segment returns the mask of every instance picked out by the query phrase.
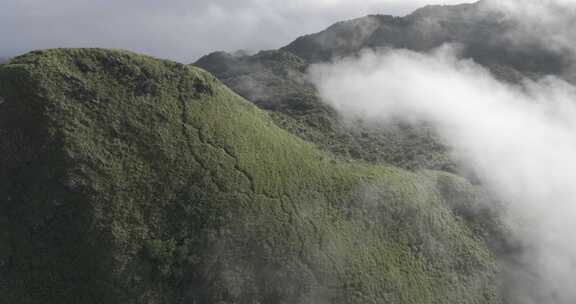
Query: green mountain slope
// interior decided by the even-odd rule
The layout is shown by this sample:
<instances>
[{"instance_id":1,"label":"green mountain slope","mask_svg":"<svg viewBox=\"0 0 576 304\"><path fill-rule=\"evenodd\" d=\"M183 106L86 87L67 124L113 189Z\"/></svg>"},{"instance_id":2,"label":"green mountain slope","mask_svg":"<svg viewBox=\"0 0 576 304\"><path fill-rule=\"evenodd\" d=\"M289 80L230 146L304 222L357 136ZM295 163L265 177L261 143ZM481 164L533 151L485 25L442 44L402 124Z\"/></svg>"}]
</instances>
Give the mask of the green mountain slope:
<instances>
[{"instance_id":1,"label":"green mountain slope","mask_svg":"<svg viewBox=\"0 0 576 304\"><path fill-rule=\"evenodd\" d=\"M398 17L386 15L373 15L337 23L318 33L300 37L280 50L264 51L252 56L228 54L224 52L216 52L203 57L193 64L209 71L237 93L270 113L277 125L305 140L314 143L323 150L333 153L341 158L367 161L373 163L386 163L412 170L424 168L452 172L461 172L459 165L452 160L449 151L427 125L409 125L397 123L376 126L361 122L346 121L330 107L322 102L307 78L307 71L311 64L327 62L343 57L356 55L363 49L404 48L416 51L428 51L447 43L457 43L462 49L462 56L472 59L490 69L496 77L511 82L516 82L526 77L549 74L561 75L566 67L571 66L560 52L555 52L538 45L519 45L510 38L516 25L514 21L493 10L484 0L471 4L426 6L405 17Z\"/></svg>"},{"instance_id":2,"label":"green mountain slope","mask_svg":"<svg viewBox=\"0 0 576 304\"><path fill-rule=\"evenodd\" d=\"M470 219L471 206L486 199L481 190L450 174L431 171L410 172L393 167L339 160L276 126L271 117L223 86L211 75L197 68L121 51L90 49L63 49L28 53L0 67L0 164L0 298L6 303L437 303L499 303L495 261L483 236L494 229L491 223Z\"/></svg>"},{"instance_id":3,"label":"green mountain slope","mask_svg":"<svg viewBox=\"0 0 576 304\"><path fill-rule=\"evenodd\" d=\"M486 66L497 72L509 74L500 76L515 78L515 73L521 72L526 75L539 74L560 74L567 68L569 61L562 52L551 51L549 47L527 41L523 44L511 38L518 26L517 21L496 10L486 0L469 4L451 5L432 5L421 8L404 17L398 17L386 15L373 15L337 23L321 32L301 37L281 49L296 55L310 63L323 62L355 54L362 49L403 48L418 51L427 51L447 43L459 44L462 49L462 55Z\"/></svg>"},{"instance_id":4,"label":"green mountain slope","mask_svg":"<svg viewBox=\"0 0 576 304\"><path fill-rule=\"evenodd\" d=\"M212 72L231 89L271 114L276 124L305 140L313 143L323 150L328 151L344 159L354 159L377 163L387 163L409 169L423 168L454 171L455 167L445 147L439 143L436 135L427 126L411 126L403 124L389 124L381 126L366 123L345 121L335 110L321 101L314 88L307 80L308 63L295 55L284 51L264 51L252 56L234 56L221 52L213 53L202 58L194 64Z\"/></svg>"}]
</instances>

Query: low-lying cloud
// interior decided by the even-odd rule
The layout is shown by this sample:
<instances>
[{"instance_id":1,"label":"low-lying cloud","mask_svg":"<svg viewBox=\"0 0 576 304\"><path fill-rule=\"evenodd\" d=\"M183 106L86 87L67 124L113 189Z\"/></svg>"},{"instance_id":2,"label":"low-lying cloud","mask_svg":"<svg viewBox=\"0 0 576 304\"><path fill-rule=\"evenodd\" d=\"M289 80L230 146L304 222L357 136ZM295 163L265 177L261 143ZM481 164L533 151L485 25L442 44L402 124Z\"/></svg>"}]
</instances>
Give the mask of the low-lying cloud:
<instances>
[{"instance_id":1,"label":"low-lying cloud","mask_svg":"<svg viewBox=\"0 0 576 304\"><path fill-rule=\"evenodd\" d=\"M514 229L515 235L528 248L522 259L529 268L518 272L517 281L538 282L539 286L524 285L519 294L523 303L575 303L576 289L571 287L576 276L576 190L576 87L558 78L547 77L537 81L526 80L520 84L509 84L496 79L489 71L470 60L459 58L457 47L446 46L427 54L422 54L404 50L392 50L376 52L365 52L361 56L342 60L333 64L318 65L312 68L311 76L324 100L347 116L382 121L399 118L409 121L424 121L433 125L447 144L454 149L455 156L474 169L482 179L507 205L505 217Z\"/></svg>"}]
</instances>

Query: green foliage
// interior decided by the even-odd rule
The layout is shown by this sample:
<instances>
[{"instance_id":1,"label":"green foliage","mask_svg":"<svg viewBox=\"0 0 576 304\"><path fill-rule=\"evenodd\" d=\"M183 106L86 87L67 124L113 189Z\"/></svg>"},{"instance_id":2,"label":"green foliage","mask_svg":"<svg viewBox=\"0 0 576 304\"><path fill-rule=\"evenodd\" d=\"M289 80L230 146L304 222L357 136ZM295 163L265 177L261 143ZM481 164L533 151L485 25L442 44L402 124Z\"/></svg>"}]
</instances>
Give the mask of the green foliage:
<instances>
[{"instance_id":1,"label":"green foliage","mask_svg":"<svg viewBox=\"0 0 576 304\"><path fill-rule=\"evenodd\" d=\"M163 279L171 279L182 280L186 270L194 266L195 263L198 263L197 258L192 251L193 249L188 239L180 245L176 240L172 239L165 241L155 239L153 240L147 240L145 247L145 253L154 263L154 265L158 268L156 269Z\"/></svg>"},{"instance_id":2,"label":"green foliage","mask_svg":"<svg viewBox=\"0 0 576 304\"><path fill-rule=\"evenodd\" d=\"M373 163L386 163L413 170L423 168L454 171L456 166L450 159L447 150L427 126L412 126L396 123L383 126L376 126L358 121L347 122L333 109L321 101L312 85L307 80L306 72L309 65L293 54L283 51L265 51L252 56L236 57L222 52L209 55L202 58L195 64L213 73L229 87L261 108L268 111L277 125L295 135L318 146L322 150L330 152L342 159L350 159L361 160Z\"/></svg>"},{"instance_id":3,"label":"green foliage","mask_svg":"<svg viewBox=\"0 0 576 304\"><path fill-rule=\"evenodd\" d=\"M387 165L376 165L338 159L276 126L272 118L219 83L214 77L200 69L123 51L94 49L62 49L34 52L16 58L0 68L0 95L6 102L0 106L0 198L0 231L0 258L10 262L0 266L0 296L7 303L418 303L499 303L495 260L477 227L455 213L459 196L470 195L472 201L484 197L473 186L464 191L448 191L467 182L439 172L412 172Z\"/></svg>"},{"instance_id":4,"label":"green foliage","mask_svg":"<svg viewBox=\"0 0 576 304\"><path fill-rule=\"evenodd\" d=\"M496 12L485 1L457 5L430 5L419 9L403 18L385 15L372 15L337 23L318 33L302 36L280 50L291 53L310 63L327 62L343 57L357 55L361 49L407 49L417 51L428 51L448 43L460 45L463 57L469 58L490 68L499 67L529 76L536 74L541 76L552 74L560 75L566 72L567 64L571 60L565 55L536 43L511 41L506 33L518 32L517 23L513 20ZM501 69L491 70L498 75ZM504 76L510 72L506 70Z\"/></svg>"},{"instance_id":5,"label":"green foliage","mask_svg":"<svg viewBox=\"0 0 576 304\"><path fill-rule=\"evenodd\" d=\"M433 5L424 7L405 17L397 17L385 15L373 15L337 23L318 33L303 36L279 50L261 52L253 56L236 56L221 52L210 54L198 60L195 64L211 72L237 93L270 113L277 125L302 139L314 143L321 149L336 154L339 158L360 160L376 163L386 163L412 170L419 169L431 169L456 172L459 168L451 159L446 147L442 145L433 132L425 125L405 125L397 123L374 127L366 123L345 121L335 111L320 100L311 84L307 82L306 72L310 64L328 62L342 57L358 55L364 49L400 48L418 51L428 51L447 43L460 43L463 57L470 58L491 70L497 78L510 82L518 82L527 77L535 78L549 74L564 74L567 59L560 54L535 45L523 46L510 43L502 34L513 30L514 23L506 21L483 6L482 1L477 3L448 6Z\"/></svg>"}]
</instances>

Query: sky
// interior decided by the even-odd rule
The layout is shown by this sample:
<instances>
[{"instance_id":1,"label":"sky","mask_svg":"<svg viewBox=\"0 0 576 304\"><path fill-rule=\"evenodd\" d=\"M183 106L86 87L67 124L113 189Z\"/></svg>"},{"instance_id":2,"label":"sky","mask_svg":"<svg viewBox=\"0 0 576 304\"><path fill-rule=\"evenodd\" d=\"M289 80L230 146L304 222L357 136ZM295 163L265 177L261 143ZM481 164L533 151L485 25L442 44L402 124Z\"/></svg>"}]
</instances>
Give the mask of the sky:
<instances>
[{"instance_id":1,"label":"sky","mask_svg":"<svg viewBox=\"0 0 576 304\"><path fill-rule=\"evenodd\" d=\"M474 1L460 0L162 0L0 0L0 57L9 57L36 49L60 47L93 47L122 48L183 62L191 62L208 53L218 50L230 51L243 50L253 51L278 48L287 44L299 36L320 31L335 22L376 13L405 15L417 8L429 4L454 4Z\"/></svg>"}]
</instances>

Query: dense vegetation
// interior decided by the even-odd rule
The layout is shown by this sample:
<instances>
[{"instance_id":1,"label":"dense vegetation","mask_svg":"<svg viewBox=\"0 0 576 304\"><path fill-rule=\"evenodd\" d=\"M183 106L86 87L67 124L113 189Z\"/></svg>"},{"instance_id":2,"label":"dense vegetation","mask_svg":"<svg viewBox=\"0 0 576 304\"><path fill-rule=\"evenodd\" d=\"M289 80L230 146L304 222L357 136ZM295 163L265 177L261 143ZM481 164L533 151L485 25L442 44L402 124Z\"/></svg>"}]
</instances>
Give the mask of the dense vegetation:
<instances>
[{"instance_id":1,"label":"dense vegetation","mask_svg":"<svg viewBox=\"0 0 576 304\"><path fill-rule=\"evenodd\" d=\"M523 43L513 40L512 34L517 25L515 20L506 17L499 11L492 9L488 2L480 1L474 3L449 6L439 5L426 6L404 17L396 17L384 15L373 15L348 21L340 22L319 33L301 37L282 49L296 55L310 63L329 61L337 58L356 54L360 49L403 48L418 51L427 51L447 43L459 44L462 48L463 56L471 58L488 67L501 70L507 69L511 73L520 72L525 75L546 73L561 74L567 66L567 58L560 52L553 51L548 47L528 42Z\"/></svg>"},{"instance_id":2,"label":"dense vegetation","mask_svg":"<svg viewBox=\"0 0 576 304\"><path fill-rule=\"evenodd\" d=\"M360 121L346 121L334 110L319 99L314 88L307 80L306 75L309 64L295 55L284 51L264 51L252 56L240 57L221 52L211 54L202 58L194 64L213 73L228 86L239 94L270 113L276 124L305 140L316 144L322 149L333 153L343 159L354 159L377 163L386 163L410 169L428 168L455 172L455 165L450 159L448 151L437 139L434 133L425 125L413 126L402 124L390 124L378 126Z\"/></svg>"},{"instance_id":3,"label":"dense vegetation","mask_svg":"<svg viewBox=\"0 0 576 304\"><path fill-rule=\"evenodd\" d=\"M515 44L507 34L516 25L487 7L481 2L451 6L426 6L405 17L374 15L337 23L322 32L301 37L277 51L264 51L252 56L227 54L223 52L213 53L202 58L194 64L211 72L232 89L261 108L270 112L277 125L325 150L345 159L354 159L377 163L386 163L413 170L425 168L453 172L462 172L451 159L450 153L426 125L409 125L398 123L376 126L361 122L344 121L335 111L321 101L313 88L307 81L306 72L311 64L331 61L342 57L356 55L362 49L405 48L417 51L427 51L447 43L455 43L461 46L463 56L470 58L490 69L497 77L510 82L516 82L523 78L546 74L562 74L564 68L569 66L562 55L537 45L524 46Z\"/></svg>"},{"instance_id":4,"label":"dense vegetation","mask_svg":"<svg viewBox=\"0 0 576 304\"><path fill-rule=\"evenodd\" d=\"M487 197L479 188L454 175L436 171L407 171L387 164L375 165L338 158L276 126L285 117L295 128L303 120L280 113L269 115L229 90L209 74L197 68L122 51L91 49L63 49L34 52L21 56L0 67L0 159L0 298L7 303L430 303L500 303L496 262L488 244L498 226L496 220L477 220L488 211L474 211ZM292 67L303 63L289 54L272 52L260 56L280 56Z\"/></svg>"},{"instance_id":5,"label":"dense vegetation","mask_svg":"<svg viewBox=\"0 0 576 304\"><path fill-rule=\"evenodd\" d=\"M507 243L505 229L487 206L496 206L481 187L453 174L461 170L427 125L409 125L399 122L376 126L362 121L347 121L320 100L306 76L309 65L357 54L361 49L399 48L426 51L448 42L461 44L462 55L486 66L499 78L509 81L550 73L561 75L566 64L563 56L536 45L513 45L503 34L516 25L478 3L453 6L427 6L405 17L374 15L338 23L317 34L300 37L284 48L251 55L216 52L194 63L216 77L198 68L126 52L96 49L64 49L33 52L0 64L0 300L7 303L464 303L501 303L506 295L501 289L512 283L501 263L521 251Z\"/></svg>"}]
</instances>

